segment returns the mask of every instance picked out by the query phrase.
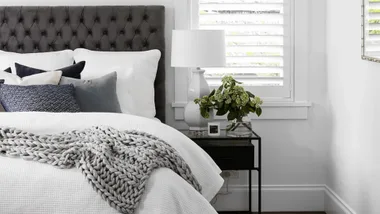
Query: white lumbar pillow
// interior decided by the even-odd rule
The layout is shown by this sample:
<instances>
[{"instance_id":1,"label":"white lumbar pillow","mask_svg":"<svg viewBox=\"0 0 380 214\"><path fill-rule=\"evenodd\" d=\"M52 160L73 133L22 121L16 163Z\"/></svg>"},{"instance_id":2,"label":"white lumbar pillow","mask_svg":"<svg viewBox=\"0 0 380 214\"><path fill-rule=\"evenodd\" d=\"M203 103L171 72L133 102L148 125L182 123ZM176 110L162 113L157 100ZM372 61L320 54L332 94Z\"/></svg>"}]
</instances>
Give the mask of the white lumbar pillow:
<instances>
[{"instance_id":1,"label":"white lumbar pillow","mask_svg":"<svg viewBox=\"0 0 380 214\"><path fill-rule=\"evenodd\" d=\"M61 51L51 52L31 53L27 53L23 54L10 52L0 51L0 70L4 70L11 67L12 73L16 73L15 62L24 65L31 67L36 67L43 70L54 70L69 66L74 63L73 52L72 50L65 50Z\"/></svg>"},{"instance_id":2,"label":"white lumbar pillow","mask_svg":"<svg viewBox=\"0 0 380 214\"><path fill-rule=\"evenodd\" d=\"M4 84L13 85L43 85L48 84L57 85L60 81L62 75L62 71L56 71L46 72L38 74L28 76L21 78L17 75L1 71L0 74L0 79L4 79Z\"/></svg>"},{"instance_id":3,"label":"white lumbar pillow","mask_svg":"<svg viewBox=\"0 0 380 214\"><path fill-rule=\"evenodd\" d=\"M161 54L160 50L155 50L136 52L108 52L92 51L85 49L76 49L74 52L74 57L75 61L86 61L86 65L81 74L82 79L91 79L103 76L106 74L116 71L118 79L117 82L117 93L122 112L152 118L156 115L154 96L154 83Z\"/></svg>"}]
</instances>

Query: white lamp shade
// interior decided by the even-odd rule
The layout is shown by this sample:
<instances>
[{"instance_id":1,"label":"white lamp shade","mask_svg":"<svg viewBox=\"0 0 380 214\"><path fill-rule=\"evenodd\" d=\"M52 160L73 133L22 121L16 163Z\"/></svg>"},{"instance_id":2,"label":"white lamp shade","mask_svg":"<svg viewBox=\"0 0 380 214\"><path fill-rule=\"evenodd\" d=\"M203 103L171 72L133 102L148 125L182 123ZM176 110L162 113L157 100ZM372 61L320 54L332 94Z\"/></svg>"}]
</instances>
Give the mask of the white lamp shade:
<instances>
[{"instance_id":1,"label":"white lamp shade","mask_svg":"<svg viewBox=\"0 0 380 214\"><path fill-rule=\"evenodd\" d=\"M226 64L225 39L225 34L223 30L173 30L172 39L172 46L171 63L172 67L188 67L186 68L198 67L202 68L207 67L224 67Z\"/></svg>"}]
</instances>

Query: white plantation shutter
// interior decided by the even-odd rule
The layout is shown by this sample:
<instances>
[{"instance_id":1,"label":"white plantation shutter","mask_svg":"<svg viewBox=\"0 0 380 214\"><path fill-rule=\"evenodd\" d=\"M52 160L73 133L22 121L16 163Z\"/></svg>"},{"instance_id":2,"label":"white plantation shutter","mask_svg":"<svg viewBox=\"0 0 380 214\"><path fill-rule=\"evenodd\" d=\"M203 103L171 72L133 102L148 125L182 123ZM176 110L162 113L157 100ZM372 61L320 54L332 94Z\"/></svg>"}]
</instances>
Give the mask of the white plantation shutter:
<instances>
[{"instance_id":1,"label":"white plantation shutter","mask_svg":"<svg viewBox=\"0 0 380 214\"><path fill-rule=\"evenodd\" d=\"M366 4L365 5L365 11L367 19L364 21L366 21L365 26L365 37L364 35L366 45L365 46L365 51L364 55L371 57L380 58L380 0L367 0Z\"/></svg>"},{"instance_id":2,"label":"white plantation shutter","mask_svg":"<svg viewBox=\"0 0 380 214\"><path fill-rule=\"evenodd\" d=\"M198 24L200 29L223 29L226 33L226 52L227 68L207 68L205 76L211 87L219 85L222 77L227 74L231 74L238 80L242 81L247 89L251 87L252 91L262 96L277 97L286 97L290 96L290 78L291 56L290 46L291 44L291 33L290 25L291 21L290 12L290 6L287 0L199 0L199 9Z\"/></svg>"}]
</instances>

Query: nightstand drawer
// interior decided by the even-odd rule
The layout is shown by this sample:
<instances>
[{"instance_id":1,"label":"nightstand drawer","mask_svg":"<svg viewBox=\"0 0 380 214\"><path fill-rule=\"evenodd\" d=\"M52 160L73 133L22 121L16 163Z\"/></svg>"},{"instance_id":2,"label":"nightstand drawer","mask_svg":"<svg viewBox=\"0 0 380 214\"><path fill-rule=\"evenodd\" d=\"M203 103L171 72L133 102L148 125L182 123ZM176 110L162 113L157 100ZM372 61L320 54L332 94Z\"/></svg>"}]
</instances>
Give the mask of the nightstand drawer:
<instances>
[{"instance_id":1,"label":"nightstand drawer","mask_svg":"<svg viewBox=\"0 0 380 214\"><path fill-rule=\"evenodd\" d=\"M254 146L246 147L210 147L204 146L206 147L202 147L212 158L222 170L248 170L253 168L254 166Z\"/></svg>"}]
</instances>

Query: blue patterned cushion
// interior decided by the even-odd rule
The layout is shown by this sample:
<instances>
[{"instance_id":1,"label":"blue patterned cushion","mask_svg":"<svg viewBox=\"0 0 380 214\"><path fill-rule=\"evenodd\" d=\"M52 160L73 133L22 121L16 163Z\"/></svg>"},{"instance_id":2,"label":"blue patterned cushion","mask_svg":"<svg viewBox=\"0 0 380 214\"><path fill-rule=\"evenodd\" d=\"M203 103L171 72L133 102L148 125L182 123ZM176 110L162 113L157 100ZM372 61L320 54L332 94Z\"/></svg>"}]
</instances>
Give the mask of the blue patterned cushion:
<instances>
[{"instance_id":1,"label":"blue patterned cushion","mask_svg":"<svg viewBox=\"0 0 380 214\"><path fill-rule=\"evenodd\" d=\"M4 108L7 112L24 112L33 111L56 112L79 112L80 108L76 101L75 96L75 89L73 85L40 85L24 86L12 85L0 84L0 99L2 104Z\"/></svg>"}]
</instances>

